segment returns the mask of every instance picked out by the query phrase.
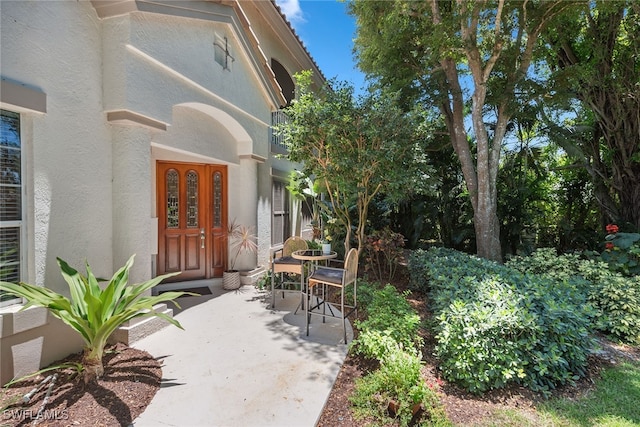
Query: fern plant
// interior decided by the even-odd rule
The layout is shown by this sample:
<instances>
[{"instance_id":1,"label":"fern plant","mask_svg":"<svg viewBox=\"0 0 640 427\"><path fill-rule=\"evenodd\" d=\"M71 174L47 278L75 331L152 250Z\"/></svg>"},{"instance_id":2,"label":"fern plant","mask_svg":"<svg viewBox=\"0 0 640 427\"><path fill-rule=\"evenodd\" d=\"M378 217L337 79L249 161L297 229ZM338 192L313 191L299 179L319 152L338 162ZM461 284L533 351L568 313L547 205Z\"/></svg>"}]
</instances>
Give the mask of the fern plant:
<instances>
[{"instance_id":1,"label":"fern plant","mask_svg":"<svg viewBox=\"0 0 640 427\"><path fill-rule=\"evenodd\" d=\"M27 302L21 311L33 306L43 307L82 336L85 345L82 361L85 382L92 381L103 374L104 369L102 360L108 338L122 324L132 319L144 316L152 316L159 317L182 329L181 324L175 319L153 309L154 305L168 300L179 306L174 300L180 296L192 294L185 292L168 292L155 296L145 296L145 292L158 284L166 278L180 273L166 274L139 284L128 285L129 273L135 256L131 256L125 265L117 271L103 290L99 285L99 281L92 272L88 262L86 266L86 276L81 274L58 257L57 261L62 275L70 288L70 299L46 287L20 283L0 282L0 290L18 297L24 298Z\"/></svg>"}]
</instances>

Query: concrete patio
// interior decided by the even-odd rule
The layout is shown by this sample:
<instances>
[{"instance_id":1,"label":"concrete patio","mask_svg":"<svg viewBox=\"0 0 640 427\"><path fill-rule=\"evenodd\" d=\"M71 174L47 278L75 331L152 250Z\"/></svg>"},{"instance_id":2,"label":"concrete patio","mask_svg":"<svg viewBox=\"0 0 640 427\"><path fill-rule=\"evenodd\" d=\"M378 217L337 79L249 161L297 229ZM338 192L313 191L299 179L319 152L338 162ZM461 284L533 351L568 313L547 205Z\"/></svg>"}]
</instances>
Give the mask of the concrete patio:
<instances>
[{"instance_id":1,"label":"concrete patio","mask_svg":"<svg viewBox=\"0 0 640 427\"><path fill-rule=\"evenodd\" d=\"M225 291L218 281L184 283L189 288L209 285L212 295L180 298L181 309L175 316L186 330L170 326L133 344L163 361L163 376L161 388L147 409L134 422L134 426L314 426L321 412L346 355L347 347L342 341L342 325L338 319L329 319L324 324L317 318L313 319L308 338L305 333L305 321L303 311L294 312L300 300L299 294L287 293L283 299L279 293L275 310L269 309L270 295L248 284L235 291ZM352 338L352 330L348 324L348 340Z\"/></svg>"}]
</instances>

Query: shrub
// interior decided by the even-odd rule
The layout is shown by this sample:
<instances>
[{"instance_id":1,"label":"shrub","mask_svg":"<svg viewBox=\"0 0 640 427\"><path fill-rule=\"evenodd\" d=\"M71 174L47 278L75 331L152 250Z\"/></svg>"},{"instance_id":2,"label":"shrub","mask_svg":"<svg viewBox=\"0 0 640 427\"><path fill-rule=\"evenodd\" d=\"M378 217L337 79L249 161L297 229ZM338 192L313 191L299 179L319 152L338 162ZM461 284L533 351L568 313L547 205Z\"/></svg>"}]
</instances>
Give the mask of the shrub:
<instances>
[{"instance_id":1,"label":"shrub","mask_svg":"<svg viewBox=\"0 0 640 427\"><path fill-rule=\"evenodd\" d=\"M382 425L387 425L389 415L394 416L402 427L410 424L418 407L430 409L430 419L434 419L437 411L431 411L439 405L435 392L428 387L422 378L421 373L422 362L418 352L409 352L397 346L390 348L379 369L357 380L354 393L350 398L356 417L360 418L371 417Z\"/></svg>"},{"instance_id":2,"label":"shrub","mask_svg":"<svg viewBox=\"0 0 640 427\"><path fill-rule=\"evenodd\" d=\"M381 288L366 282L361 282L358 295L358 303L366 307L367 319L356 323L360 335L352 342L351 347L357 353L380 362L379 368L356 381L355 390L350 399L357 417L370 418L381 425L388 425L389 416L396 418L400 425L413 425L417 422L443 423L447 420L438 402L435 392L428 388L421 375L421 354L418 348L422 346L422 340L418 334L420 319L406 299L406 293L399 293L396 288L388 284Z\"/></svg>"},{"instance_id":3,"label":"shrub","mask_svg":"<svg viewBox=\"0 0 640 427\"><path fill-rule=\"evenodd\" d=\"M424 294L428 294L430 290L429 281L429 265L424 260L424 250L416 250L410 252L408 259L409 283L410 289L420 292Z\"/></svg>"},{"instance_id":4,"label":"shrub","mask_svg":"<svg viewBox=\"0 0 640 427\"><path fill-rule=\"evenodd\" d=\"M408 266L411 276L416 270L419 280L428 280L432 307L438 322L436 329L437 346L436 351L444 377L456 382L468 390L477 393L515 382L537 391L546 392L560 384L570 383L585 373L586 359L591 346L588 336L591 310L584 293L570 281L549 279L521 273L515 269L448 249L436 248L427 251L417 251Z\"/></svg>"},{"instance_id":5,"label":"shrub","mask_svg":"<svg viewBox=\"0 0 640 427\"><path fill-rule=\"evenodd\" d=\"M640 275L640 233L619 232L618 226L614 224L609 224L606 228L608 233L605 238L605 249L600 255L601 259L609 264L611 270L619 272L627 276L635 276Z\"/></svg>"},{"instance_id":6,"label":"shrub","mask_svg":"<svg viewBox=\"0 0 640 427\"><path fill-rule=\"evenodd\" d=\"M591 301L603 315L596 324L598 328L624 342L640 346L640 277L625 279L613 274L609 279L594 288L595 292L590 295Z\"/></svg>"},{"instance_id":7,"label":"shrub","mask_svg":"<svg viewBox=\"0 0 640 427\"><path fill-rule=\"evenodd\" d=\"M388 284L381 289L374 292L370 302L367 306L368 317L364 320L355 323L361 333L352 343L356 352L369 358L381 360L389 349L397 344L402 348L410 350L417 346L421 346L422 341L418 333L421 319L406 299L406 293L400 294L393 285Z\"/></svg>"},{"instance_id":8,"label":"shrub","mask_svg":"<svg viewBox=\"0 0 640 427\"><path fill-rule=\"evenodd\" d=\"M392 280L395 275L398 265L403 253L404 241L404 235L394 232L387 227L382 230L375 231L366 237L363 247L363 255L365 271L370 274L377 280Z\"/></svg>"},{"instance_id":9,"label":"shrub","mask_svg":"<svg viewBox=\"0 0 640 427\"><path fill-rule=\"evenodd\" d=\"M557 254L555 249L549 248L543 248L537 250L529 256L523 257L515 257L506 264L522 272L536 274L558 280L571 281L575 286L583 288L595 310L595 314L593 318L593 328L612 336L619 340L634 344L640 344L640 276L626 277L618 272L609 270L610 264L597 260L581 258L578 254Z\"/></svg>"}]
</instances>

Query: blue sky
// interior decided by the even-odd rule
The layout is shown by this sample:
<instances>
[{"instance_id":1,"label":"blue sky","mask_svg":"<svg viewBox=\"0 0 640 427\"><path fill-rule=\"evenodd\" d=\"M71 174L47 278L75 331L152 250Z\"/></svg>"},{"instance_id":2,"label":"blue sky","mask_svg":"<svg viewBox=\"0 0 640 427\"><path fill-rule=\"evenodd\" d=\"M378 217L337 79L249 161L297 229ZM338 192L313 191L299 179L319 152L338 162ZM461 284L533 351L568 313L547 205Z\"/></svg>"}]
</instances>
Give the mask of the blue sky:
<instances>
[{"instance_id":1,"label":"blue sky","mask_svg":"<svg viewBox=\"0 0 640 427\"><path fill-rule=\"evenodd\" d=\"M347 81L353 85L357 92L364 87L364 75L356 69L352 53L355 30L355 19L346 13L346 4L335 0L275 0L320 68L327 79L335 78Z\"/></svg>"}]
</instances>

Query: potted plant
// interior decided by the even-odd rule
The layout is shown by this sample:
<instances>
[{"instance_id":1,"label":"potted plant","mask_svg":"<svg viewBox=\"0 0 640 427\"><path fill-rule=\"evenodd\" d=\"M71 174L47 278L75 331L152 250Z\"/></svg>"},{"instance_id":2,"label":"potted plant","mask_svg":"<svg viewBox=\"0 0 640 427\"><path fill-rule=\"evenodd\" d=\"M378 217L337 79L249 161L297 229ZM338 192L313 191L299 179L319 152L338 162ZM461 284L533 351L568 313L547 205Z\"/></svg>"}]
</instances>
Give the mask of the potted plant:
<instances>
[{"instance_id":1,"label":"potted plant","mask_svg":"<svg viewBox=\"0 0 640 427\"><path fill-rule=\"evenodd\" d=\"M231 255L229 261L228 269L223 274L223 288L229 290L238 289L241 285L240 276L240 272L234 268L239 255L243 252L256 253L258 248L256 241L256 237L253 233L253 227L237 224L235 220L229 224L228 231L228 237L231 242Z\"/></svg>"},{"instance_id":2,"label":"potted plant","mask_svg":"<svg viewBox=\"0 0 640 427\"><path fill-rule=\"evenodd\" d=\"M330 234L329 235L329 230L325 228L324 231L324 238L321 242L322 248L322 253L327 254L331 253L332 247L332 243L331 245L332 238Z\"/></svg>"}]
</instances>

